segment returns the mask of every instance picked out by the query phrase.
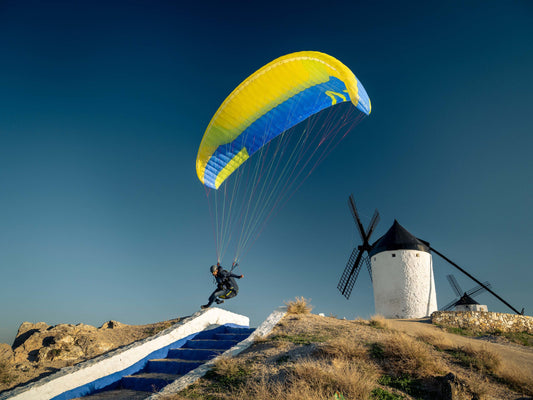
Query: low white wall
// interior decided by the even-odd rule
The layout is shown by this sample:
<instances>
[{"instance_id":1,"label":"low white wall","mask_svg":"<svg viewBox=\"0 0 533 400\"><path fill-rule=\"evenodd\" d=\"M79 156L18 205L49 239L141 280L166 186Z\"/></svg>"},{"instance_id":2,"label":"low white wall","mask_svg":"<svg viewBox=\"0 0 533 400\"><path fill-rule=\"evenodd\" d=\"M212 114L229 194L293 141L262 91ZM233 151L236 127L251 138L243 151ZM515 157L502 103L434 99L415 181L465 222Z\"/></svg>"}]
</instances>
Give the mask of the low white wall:
<instances>
[{"instance_id":1,"label":"low white wall","mask_svg":"<svg viewBox=\"0 0 533 400\"><path fill-rule=\"evenodd\" d=\"M184 338L198 333L212 326L217 326L227 324L234 324L242 326L249 326L249 318L217 308L212 308L197 313L181 322L165 330L154 336L108 353L94 359L63 369L56 373L31 384L13 390L0 395L0 400L47 400L105 377L120 372L144 359L152 353Z\"/></svg>"}]
</instances>

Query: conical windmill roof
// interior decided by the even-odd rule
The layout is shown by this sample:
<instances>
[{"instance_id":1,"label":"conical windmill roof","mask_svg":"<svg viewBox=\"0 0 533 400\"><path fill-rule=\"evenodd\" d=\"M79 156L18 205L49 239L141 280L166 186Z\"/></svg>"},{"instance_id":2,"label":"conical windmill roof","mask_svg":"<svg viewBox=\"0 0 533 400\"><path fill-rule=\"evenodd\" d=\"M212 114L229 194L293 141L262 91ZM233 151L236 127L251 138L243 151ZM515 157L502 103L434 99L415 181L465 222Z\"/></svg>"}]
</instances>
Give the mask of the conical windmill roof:
<instances>
[{"instance_id":1,"label":"conical windmill roof","mask_svg":"<svg viewBox=\"0 0 533 400\"><path fill-rule=\"evenodd\" d=\"M369 253L370 256L386 251L397 250L416 250L430 252L429 243L421 240L417 238L408 231L395 220L391 228L380 238L374 243L370 252Z\"/></svg>"},{"instance_id":2,"label":"conical windmill roof","mask_svg":"<svg viewBox=\"0 0 533 400\"><path fill-rule=\"evenodd\" d=\"M465 293L459 300L455 305L473 305L480 304L467 294Z\"/></svg>"}]
</instances>

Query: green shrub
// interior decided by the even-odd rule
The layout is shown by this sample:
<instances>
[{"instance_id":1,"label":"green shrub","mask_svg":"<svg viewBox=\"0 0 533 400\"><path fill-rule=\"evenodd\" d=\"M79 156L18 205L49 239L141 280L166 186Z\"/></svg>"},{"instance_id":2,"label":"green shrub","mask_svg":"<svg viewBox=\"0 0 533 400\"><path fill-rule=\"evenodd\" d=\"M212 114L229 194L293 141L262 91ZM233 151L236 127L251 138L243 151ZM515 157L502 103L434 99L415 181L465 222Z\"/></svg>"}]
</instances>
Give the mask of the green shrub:
<instances>
[{"instance_id":1,"label":"green shrub","mask_svg":"<svg viewBox=\"0 0 533 400\"><path fill-rule=\"evenodd\" d=\"M416 379L411 376L407 375L402 375L399 377L393 377L389 375L383 375L377 382L383 385L398 389L412 396L420 396L422 393L422 386L420 380Z\"/></svg>"},{"instance_id":2,"label":"green shrub","mask_svg":"<svg viewBox=\"0 0 533 400\"><path fill-rule=\"evenodd\" d=\"M404 397L399 395L393 394L385 390L380 388L375 388L371 393L371 399L374 400L399 400L404 399Z\"/></svg>"}]
</instances>

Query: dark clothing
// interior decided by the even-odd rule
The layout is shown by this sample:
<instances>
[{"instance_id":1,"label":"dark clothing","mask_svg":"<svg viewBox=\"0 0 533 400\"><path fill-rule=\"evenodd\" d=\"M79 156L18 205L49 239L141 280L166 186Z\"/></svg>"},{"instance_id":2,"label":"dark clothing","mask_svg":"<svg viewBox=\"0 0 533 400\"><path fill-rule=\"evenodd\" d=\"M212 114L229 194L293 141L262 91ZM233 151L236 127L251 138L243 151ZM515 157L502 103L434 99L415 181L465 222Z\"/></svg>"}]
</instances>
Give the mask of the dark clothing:
<instances>
[{"instance_id":1,"label":"dark clothing","mask_svg":"<svg viewBox=\"0 0 533 400\"><path fill-rule=\"evenodd\" d=\"M215 291L210 295L208 304L204 307L206 308L212 305L216 300L218 304L217 298L227 299L237 296L239 288L234 278L240 279L240 276L231 273L221 267L219 267L217 274L215 278L216 279L217 287Z\"/></svg>"},{"instance_id":2,"label":"dark clothing","mask_svg":"<svg viewBox=\"0 0 533 400\"><path fill-rule=\"evenodd\" d=\"M216 277L217 287L221 289L223 288L228 289L235 289L235 292L239 290L238 286L234 278L236 278L240 279L240 275L236 275L221 268L219 268Z\"/></svg>"}]
</instances>

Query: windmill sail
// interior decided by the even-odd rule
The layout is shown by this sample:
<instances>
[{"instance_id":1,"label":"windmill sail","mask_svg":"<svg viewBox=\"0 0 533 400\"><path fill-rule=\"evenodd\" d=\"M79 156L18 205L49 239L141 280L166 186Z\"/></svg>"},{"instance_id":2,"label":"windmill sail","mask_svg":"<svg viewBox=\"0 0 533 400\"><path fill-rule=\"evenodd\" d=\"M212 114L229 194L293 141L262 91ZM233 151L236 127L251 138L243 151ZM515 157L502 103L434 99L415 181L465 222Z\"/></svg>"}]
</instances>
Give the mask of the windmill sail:
<instances>
[{"instance_id":1,"label":"windmill sail","mask_svg":"<svg viewBox=\"0 0 533 400\"><path fill-rule=\"evenodd\" d=\"M471 297L478 295L491 288L491 284L487 281L467 291L463 291L454 275L450 274L445 277L449 280L450 285L457 296L457 298L443 307L440 308L441 311L446 311L451 309L458 305L479 304Z\"/></svg>"},{"instance_id":2,"label":"windmill sail","mask_svg":"<svg viewBox=\"0 0 533 400\"><path fill-rule=\"evenodd\" d=\"M360 267L361 251L357 248L355 248L352 253L345 268L345 269L337 286L343 296L349 299L355 282L358 276L360 271Z\"/></svg>"},{"instance_id":3,"label":"windmill sail","mask_svg":"<svg viewBox=\"0 0 533 400\"><path fill-rule=\"evenodd\" d=\"M377 210L375 210L374 214L366 231L365 231L357 210L353 194L351 194L348 199L348 205L362 241L362 244L353 249L347 264L341 277L337 287L343 296L349 299L356 280L360 272L362 264L365 263L371 279L372 280L371 266L368 254L371 249L371 245L369 243L369 239L379 221L379 214ZM366 252L368 256L362 256Z\"/></svg>"}]
</instances>

